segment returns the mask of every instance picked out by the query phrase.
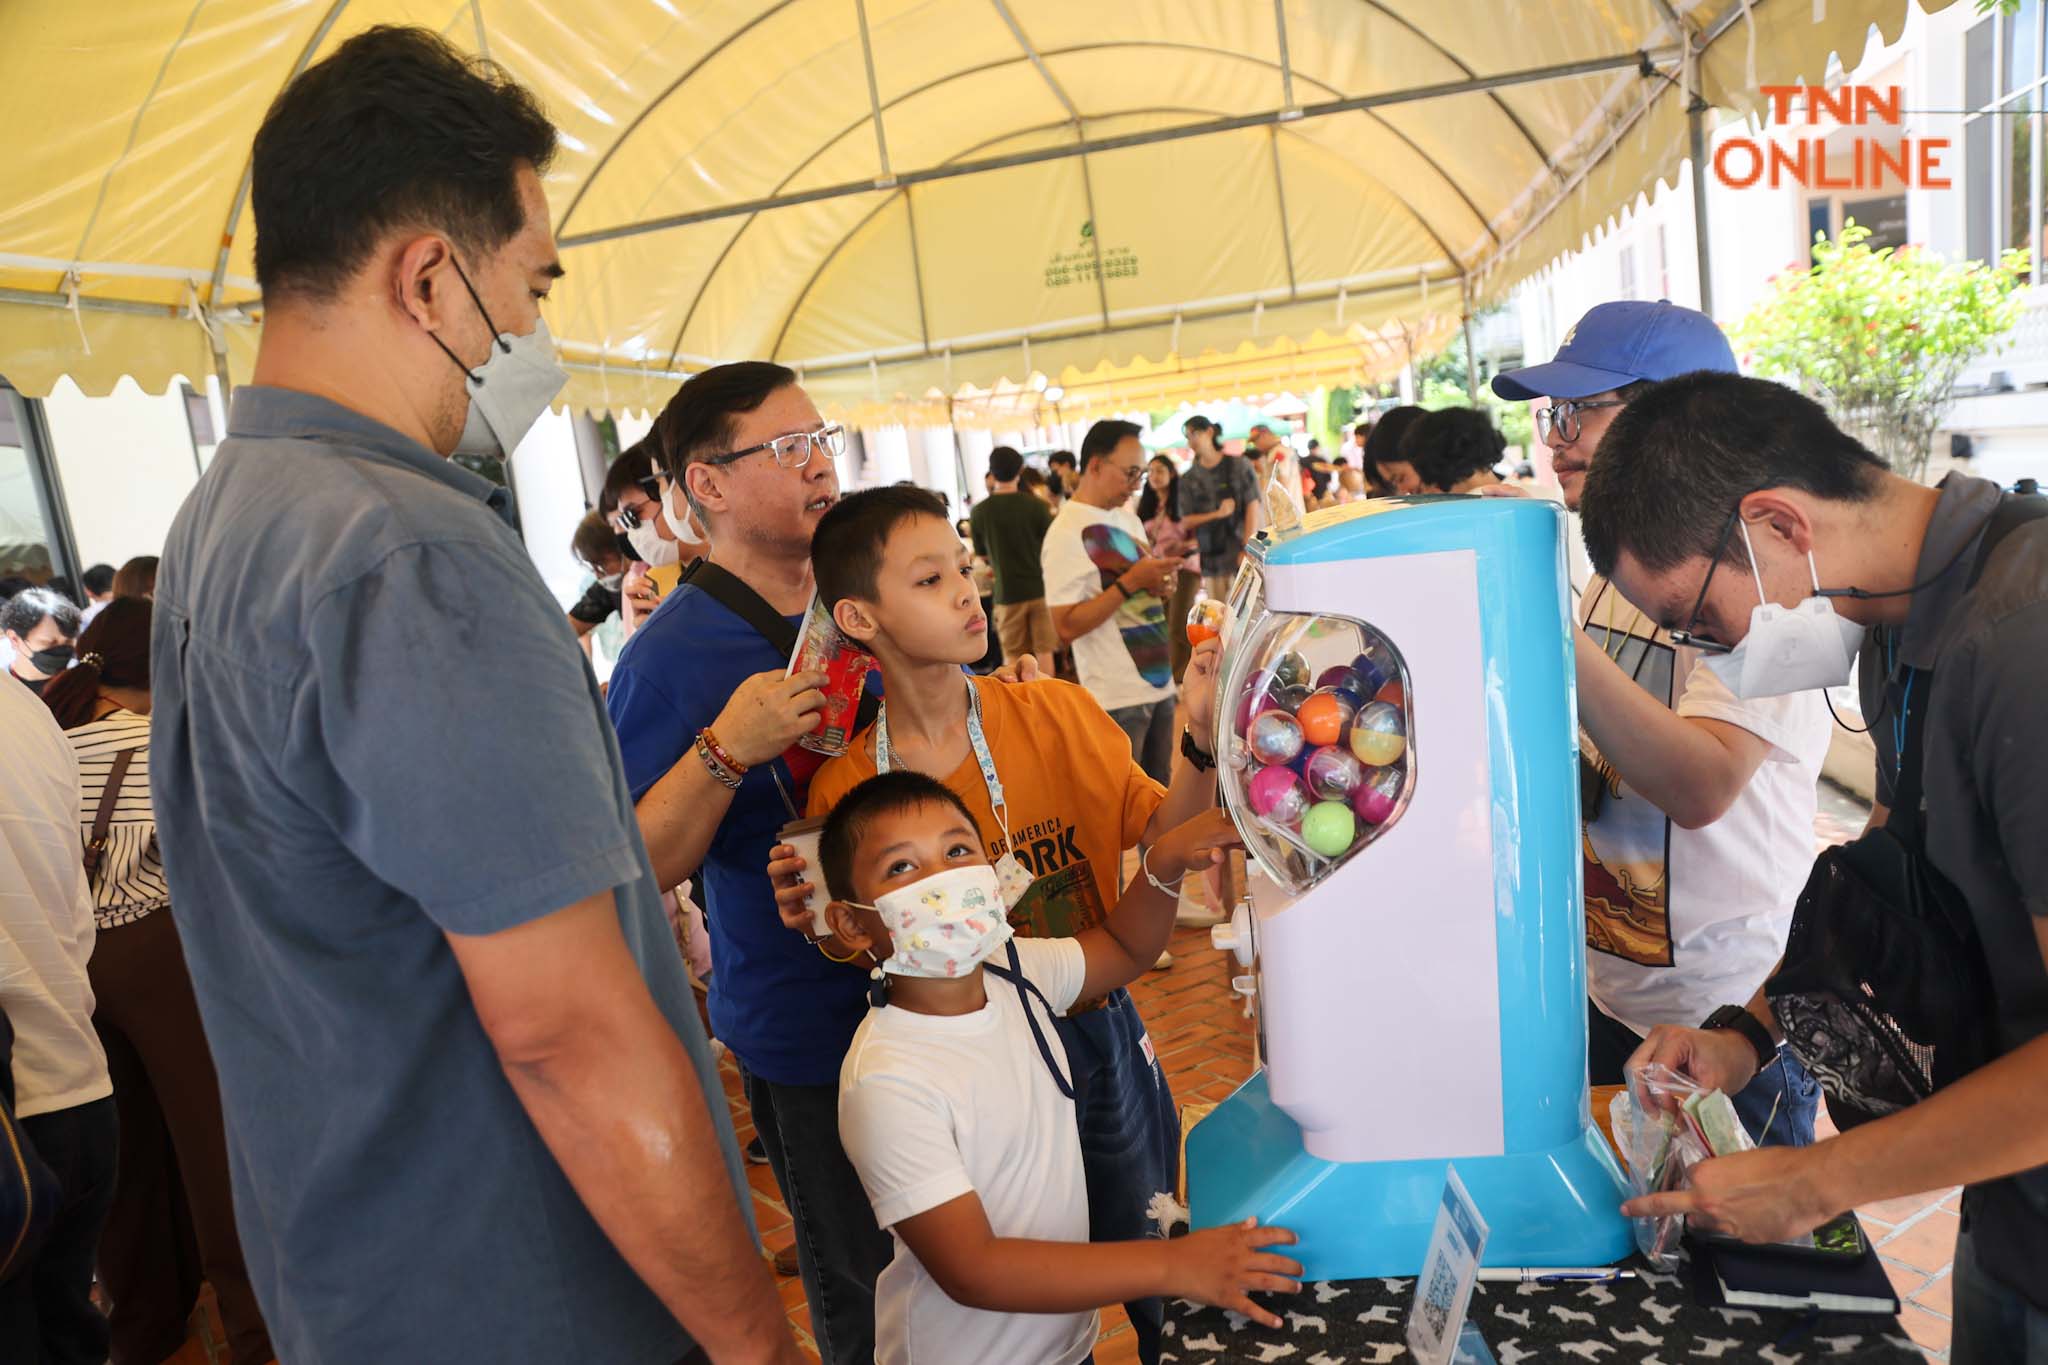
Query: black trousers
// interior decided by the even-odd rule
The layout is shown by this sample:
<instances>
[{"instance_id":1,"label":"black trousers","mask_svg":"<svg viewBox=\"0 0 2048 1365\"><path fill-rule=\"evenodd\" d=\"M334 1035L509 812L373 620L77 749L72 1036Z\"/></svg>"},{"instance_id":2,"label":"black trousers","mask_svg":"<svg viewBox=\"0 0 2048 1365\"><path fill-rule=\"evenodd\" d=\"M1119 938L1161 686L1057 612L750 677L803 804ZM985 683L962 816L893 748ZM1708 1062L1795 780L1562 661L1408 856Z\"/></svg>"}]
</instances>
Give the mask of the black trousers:
<instances>
[{"instance_id":1,"label":"black trousers","mask_svg":"<svg viewBox=\"0 0 2048 1365\"><path fill-rule=\"evenodd\" d=\"M19 1120L21 1129L59 1181L64 1195L56 1220L36 1260L0 1287L0 1360L10 1365L104 1365L108 1355L109 1327L91 1299L96 1249L114 1190L118 1140L118 1121L113 1099L108 1098Z\"/></svg>"}]
</instances>

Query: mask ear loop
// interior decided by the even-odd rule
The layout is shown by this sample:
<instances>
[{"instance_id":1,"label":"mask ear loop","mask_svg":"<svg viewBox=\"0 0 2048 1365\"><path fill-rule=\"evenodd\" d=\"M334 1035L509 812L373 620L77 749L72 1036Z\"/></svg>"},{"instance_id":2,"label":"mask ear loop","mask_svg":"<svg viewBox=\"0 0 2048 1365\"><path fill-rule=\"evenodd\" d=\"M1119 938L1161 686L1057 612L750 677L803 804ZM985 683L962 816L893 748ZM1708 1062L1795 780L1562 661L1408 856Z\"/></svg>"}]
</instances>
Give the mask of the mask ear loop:
<instances>
[{"instance_id":1,"label":"mask ear loop","mask_svg":"<svg viewBox=\"0 0 2048 1365\"><path fill-rule=\"evenodd\" d=\"M1746 524L1738 514L1737 523L1744 539L1746 553L1759 596L1760 604L1768 605L1768 601L1760 575L1760 568ZM1816 579L1815 586L1819 587Z\"/></svg>"}]
</instances>

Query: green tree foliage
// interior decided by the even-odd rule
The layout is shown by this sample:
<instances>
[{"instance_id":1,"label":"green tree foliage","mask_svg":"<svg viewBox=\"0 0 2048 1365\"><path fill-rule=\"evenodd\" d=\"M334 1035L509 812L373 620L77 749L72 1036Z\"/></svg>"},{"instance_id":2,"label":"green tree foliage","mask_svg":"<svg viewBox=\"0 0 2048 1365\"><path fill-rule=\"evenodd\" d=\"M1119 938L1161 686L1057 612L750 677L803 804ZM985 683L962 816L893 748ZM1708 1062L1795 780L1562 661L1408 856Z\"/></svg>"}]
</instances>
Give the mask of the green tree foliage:
<instances>
[{"instance_id":1,"label":"green tree foliage","mask_svg":"<svg viewBox=\"0 0 2048 1365\"><path fill-rule=\"evenodd\" d=\"M1835 241L1816 235L1811 269L1791 269L1774 278L1767 292L1734 331L1733 340L1751 372L1790 384L1820 401L1833 417L1902 474L1919 479L1926 471L1934 432L1952 402L1955 381L1963 369L2013 328L2022 307L2019 291L2029 268L2025 251L2009 251L1995 268L1976 262L1952 263L1933 253L1913 247L1870 249L1867 230L1851 220Z\"/></svg>"}]
</instances>

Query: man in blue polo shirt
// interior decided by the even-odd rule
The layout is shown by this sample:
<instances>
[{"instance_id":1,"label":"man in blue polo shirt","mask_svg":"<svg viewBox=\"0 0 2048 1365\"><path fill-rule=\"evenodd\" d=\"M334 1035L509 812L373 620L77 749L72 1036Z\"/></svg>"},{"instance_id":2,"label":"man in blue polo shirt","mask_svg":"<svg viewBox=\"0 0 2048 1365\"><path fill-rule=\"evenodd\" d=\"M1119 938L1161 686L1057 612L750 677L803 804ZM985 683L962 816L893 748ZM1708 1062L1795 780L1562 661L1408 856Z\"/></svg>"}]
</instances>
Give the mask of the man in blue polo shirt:
<instances>
[{"instance_id":1,"label":"man in blue polo shirt","mask_svg":"<svg viewBox=\"0 0 2048 1365\"><path fill-rule=\"evenodd\" d=\"M863 972L830 960L782 925L766 870L779 827L800 816L819 756L793 745L818 717L820 674L785 677L790 645L766 632L793 636L813 592L809 545L818 520L838 499L839 428L827 426L788 368L752 362L715 367L686 381L656 421L652 440L676 498L688 497L708 535L710 553L629 640L609 683L608 703L657 879L665 887L698 875L713 949L709 1009L714 1032L741 1061L754 1122L790 1211L814 1338L827 1365L872 1361L874 1283L892 1252L838 1139L837 1086L840 1061L867 1007Z\"/></svg>"},{"instance_id":2,"label":"man in blue polo shirt","mask_svg":"<svg viewBox=\"0 0 2048 1365\"><path fill-rule=\"evenodd\" d=\"M268 113L252 152L256 263L267 315L253 383L235 392L229 436L170 528L155 593L151 785L181 937L221 1083L239 1233L278 1356L294 1365L472 1361L503 1365L665 1365L713 1358L792 1365L800 1358L744 1217L744 1184L720 1087L650 870L594 678L506 516L503 491L447 461L449 451L508 454L563 384L539 309L560 269L541 183L556 135L526 91L422 29L375 27L351 39L289 84Z\"/></svg>"}]
</instances>

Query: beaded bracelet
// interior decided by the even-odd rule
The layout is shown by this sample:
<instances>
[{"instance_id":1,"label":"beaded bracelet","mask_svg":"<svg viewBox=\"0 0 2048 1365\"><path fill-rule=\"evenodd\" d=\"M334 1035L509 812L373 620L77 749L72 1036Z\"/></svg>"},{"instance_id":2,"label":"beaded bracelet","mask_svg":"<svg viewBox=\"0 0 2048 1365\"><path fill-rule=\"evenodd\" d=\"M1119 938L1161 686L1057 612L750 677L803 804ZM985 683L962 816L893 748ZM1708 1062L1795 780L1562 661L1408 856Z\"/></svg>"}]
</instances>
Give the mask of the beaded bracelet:
<instances>
[{"instance_id":1,"label":"beaded bracelet","mask_svg":"<svg viewBox=\"0 0 2048 1365\"><path fill-rule=\"evenodd\" d=\"M706 738L706 733L700 733L694 747L705 767L715 779L730 790L738 790L741 784L741 775L733 772L716 756Z\"/></svg>"},{"instance_id":2,"label":"beaded bracelet","mask_svg":"<svg viewBox=\"0 0 2048 1365\"><path fill-rule=\"evenodd\" d=\"M750 765L739 762L718 740L714 732L707 728L700 732L700 737L708 746L713 754L729 771L742 776L749 770Z\"/></svg>"}]
</instances>

